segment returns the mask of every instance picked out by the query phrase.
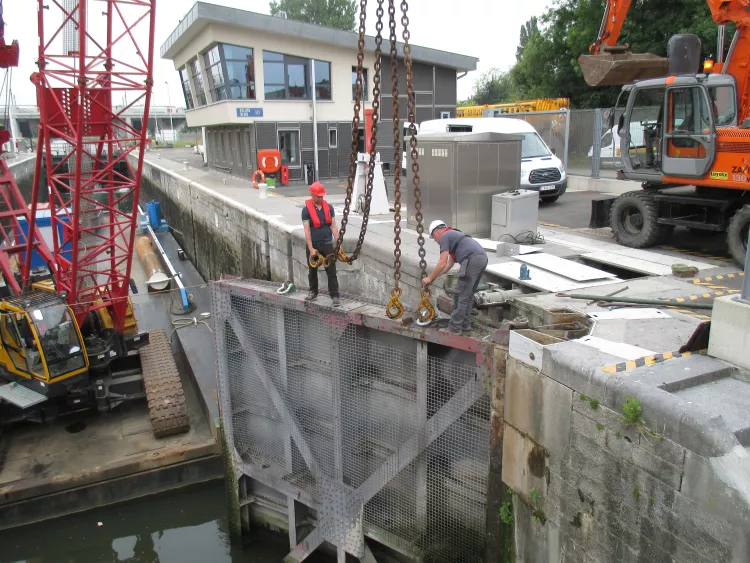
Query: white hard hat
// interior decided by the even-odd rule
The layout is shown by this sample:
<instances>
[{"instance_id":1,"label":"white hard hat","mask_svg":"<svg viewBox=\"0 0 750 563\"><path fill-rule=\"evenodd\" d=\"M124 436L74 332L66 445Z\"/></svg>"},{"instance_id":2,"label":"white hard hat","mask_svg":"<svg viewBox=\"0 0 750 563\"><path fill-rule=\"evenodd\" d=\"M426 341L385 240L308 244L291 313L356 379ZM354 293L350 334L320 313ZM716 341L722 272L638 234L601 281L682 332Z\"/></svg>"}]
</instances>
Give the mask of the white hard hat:
<instances>
[{"instance_id":1,"label":"white hard hat","mask_svg":"<svg viewBox=\"0 0 750 563\"><path fill-rule=\"evenodd\" d=\"M433 231L437 228L444 227L446 226L445 222L439 219L435 219L437 220L432 221L429 227L430 238L433 238L432 233L433 235Z\"/></svg>"}]
</instances>

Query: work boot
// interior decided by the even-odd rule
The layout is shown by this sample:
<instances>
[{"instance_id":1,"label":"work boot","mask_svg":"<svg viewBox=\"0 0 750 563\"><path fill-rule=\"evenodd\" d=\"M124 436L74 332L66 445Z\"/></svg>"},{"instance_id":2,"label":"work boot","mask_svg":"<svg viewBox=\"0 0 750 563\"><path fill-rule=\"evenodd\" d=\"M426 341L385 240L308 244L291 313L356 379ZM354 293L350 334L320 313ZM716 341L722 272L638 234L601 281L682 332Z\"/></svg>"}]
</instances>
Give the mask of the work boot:
<instances>
[{"instance_id":1,"label":"work boot","mask_svg":"<svg viewBox=\"0 0 750 563\"><path fill-rule=\"evenodd\" d=\"M460 335L463 333L460 331L455 331L449 328L450 327L447 327L439 329L440 332L443 332L455 335Z\"/></svg>"},{"instance_id":2,"label":"work boot","mask_svg":"<svg viewBox=\"0 0 750 563\"><path fill-rule=\"evenodd\" d=\"M340 305L340 299L337 295L336 297L332 297L332 303L333 307L339 307Z\"/></svg>"},{"instance_id":3,"label":"work boot","mask_svg":"<svg viewBox=\"0 0 750 563\"><path fill-rule=\"evenodd\" d=\"M318 293L313 291L309 291L306 297L305 296L305 301L312 301L316 299L318 295Z\"/></svg>"}]
</instances>

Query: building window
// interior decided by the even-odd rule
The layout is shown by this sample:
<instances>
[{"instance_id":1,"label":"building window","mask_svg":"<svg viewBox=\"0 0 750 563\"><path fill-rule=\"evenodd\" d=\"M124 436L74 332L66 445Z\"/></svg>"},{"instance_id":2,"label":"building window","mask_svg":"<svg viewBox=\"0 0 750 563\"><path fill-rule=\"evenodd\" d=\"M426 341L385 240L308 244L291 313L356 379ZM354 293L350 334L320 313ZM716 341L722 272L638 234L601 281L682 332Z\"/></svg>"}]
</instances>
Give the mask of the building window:
<instances>
[{"instance_id":1,"label":"building window","mask_svg":"<svg viewBox=\"0 0 750 563\"><path fill-rule=\"evenodd\" d=\"M212 102L217 102L227 98L222 61L221 60L220 45L216 45L204 54L205 66L209 84L210 97Z\"/></svg>"},{"instance_id":2,"label":"building window","mask_svg":"<svg viewBox=\"0 0 750 563\"><path fill-rule=\"evenodd\" d=\"M315 60L315 83L316 99L319 100L332 100L331 83L331 64L325 61Z\"/></svg>"},{"instance_id":3,"label":"building window","mask_svg":"<svg viewBox=\"0 0 750 563\"><path fill-rule=\"evenodd\" d=\"M368 100L368 96L369 90L367 77L368 79L367 69L363 68L362 72L363 82L363 87L364 91L362 94L361 100L366 101ZM356 86L357 76L357 67L353 65L352 70L352 100L356 99L356 92L357 84Z\"/></svg>"},{"instance_id":4,"label":"building window","mask_svg":"<svg viewBox=\"0 0 750 563\"><path fill-rule=\"evenodd\" d=\"M263 51L264 91L266 100L301 99L311 99L310 74L310 60L268 51ZM323 61L315 61L316 83L315 87L316 99L331 99L331 80L330 63Z\"/></svg>"},{"instance_id":5,"label":"building window","mask_svg":"<svg viewBox=\"0 0 750 563\"><path fill-rule=\"evenodd\" d=\"M206 105L206 98L204 85L197 57L189 63L191 77L196 89L196 102L201 106Z\"/></svg>"},{"instance_id":6,"label":"building window","mask_svg":"<svg viewBox=\"0 0 750 563\"><path fill-rule=\"evenodd\" d=\"M337 129L330 129L328 130L329 136L329 148L337 148Z\"/></svg>"},{"instance_id":7,"label":"building window","mask_svg":"<svg viewBox=\"0 0 750 563\"><path fill-rule=\"evenodd\" d=\"M300 134L299 130L278 130L278 146L281 153L282 161L282 165L293 167L301 167L300 140Z\"/></svg>"},{"instance_id":8,"label":"building window","mask_svg":"<svg viewBox=\"0 0 750 563\"><path fill-rule=\"evenodd\" d=\"M441 111L440 114L440 118L443 119L450 119L451 115L449 111Z\"/></svg>"},{"instance_id":9,"label":"building window","mask_svg":"<svg viewBox=\"0 0 750 563\"><path fill-rule=\"evenodd\" d=\"M189 74L186 68L182 68L184 69L179 70L180 79L187 109L194 109L194 104L190 84L190 79Z\"/></svg>"},{"instance_id":10,"label":"building window","mask_svg":"<svg viewBox=\"0 0 750 563\"><path fill-rule=\"evenodd\" d=\"M226 66L226 81L228 86L230 99L256 99L256 94L254 70L254 54L252 48L241 47L233 45L223 44L223 54Z\"/></svg>"}]
</instances>

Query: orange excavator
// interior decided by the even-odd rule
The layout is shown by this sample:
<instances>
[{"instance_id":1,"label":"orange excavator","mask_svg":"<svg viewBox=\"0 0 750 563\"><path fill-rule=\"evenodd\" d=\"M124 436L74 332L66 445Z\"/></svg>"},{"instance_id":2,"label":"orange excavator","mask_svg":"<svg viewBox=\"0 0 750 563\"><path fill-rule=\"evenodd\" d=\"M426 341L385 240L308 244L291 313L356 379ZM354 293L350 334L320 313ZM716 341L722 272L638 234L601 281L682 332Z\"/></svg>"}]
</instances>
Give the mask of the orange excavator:
<instances>
[{"instance_id":1,"label":"orange excavator","mask_svg":"<svg viewBox=\"0 0 750 563\"><path fill-rule=\"evenodd\" d=\"M607 113L608 129L613 128L618 115L617 131L621 139L620 179L640 181L643 189L624 194L614 201L610 210L609 223L619 243L629 247L644 248L664 242L677 225L698 231L725 232L729 254L741 265L745 262L750 224L750 35L750 0L706 0L713 18L718 26L717 61L704 60L701 73L701 41L696 35L675 35L669 40L666 58L653 55L629 53L628 46L617 43L632 0L608 0L597 41L578 60L586 82L592 86L625 84L615 107ZM725 25L734 22L736 29L725 59Z\"/></svg>"}]
</instances>

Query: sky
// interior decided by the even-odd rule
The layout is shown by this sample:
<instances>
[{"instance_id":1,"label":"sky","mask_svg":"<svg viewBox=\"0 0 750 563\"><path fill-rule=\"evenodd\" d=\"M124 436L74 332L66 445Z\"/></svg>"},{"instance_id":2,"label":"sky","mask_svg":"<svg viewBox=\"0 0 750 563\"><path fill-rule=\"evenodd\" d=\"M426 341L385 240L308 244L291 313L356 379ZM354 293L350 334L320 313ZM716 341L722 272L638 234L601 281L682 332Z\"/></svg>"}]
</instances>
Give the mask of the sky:
<instances>
[{"instance_id":1,"label":"sky","mask_svg":"<svg viewBox=\"0 0 750 563\"><path fill-rule=\"evenodd\" d=\"M411 39L414 44L480 58L477 70L458 80L458 100L469 98L474 81L482 73L494 67L506 70L513 65L521 27L531 16L542 14L551 0L525 0L513 5L513 9L508 9L509 1L486 0L410 0L409 4ZM5 40L18 39L20 44L20 67L13 70L12 87L16 102L21 105L36 105L36 93L28 78L36 70L37 46L37 2L33 0L6 2L4 8ZM157 0L153 104L164 105L184 106L178 74L171 61L159 59L159 48L193 5L195 0ZM214 4L238 8L263 13L270 13L268 0L208 0ZM369 0L367 34L374 34L376 0ZM89 0L89 5L99 7L103 3ZM400 20L397 33L401 35Z\"/></svg>"}]
</instances>

